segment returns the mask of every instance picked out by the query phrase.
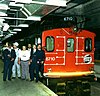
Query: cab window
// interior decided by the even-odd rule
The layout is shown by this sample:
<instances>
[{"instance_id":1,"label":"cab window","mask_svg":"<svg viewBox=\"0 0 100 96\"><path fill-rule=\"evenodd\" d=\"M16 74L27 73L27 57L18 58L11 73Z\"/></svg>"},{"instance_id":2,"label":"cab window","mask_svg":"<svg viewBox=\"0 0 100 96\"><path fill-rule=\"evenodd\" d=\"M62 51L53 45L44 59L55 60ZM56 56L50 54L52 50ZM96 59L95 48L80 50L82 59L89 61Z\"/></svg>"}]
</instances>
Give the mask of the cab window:
<instances>
[{"instance_id":1,"label":"cab window","mask_svg":"<svg viewBox=\"0 0 100 96\"><path fill-rule=\"evenodd\" d=\"M86 38L85 41L85 52L91 52L92 50L92 39L90 38Z\"/></svg>"},{"instance_id":2,"label":"cab window","mask_svg":"<svg viewBox=\"0 0 100 96\"><path fill-rule=\"evenodd\" d=\"M46 39L46 49L48 52L52 52L54 49L54 37L50 36L49 35Z\"/></svg>"},{"instance_id":3,"label":"cab window","mask_svg":"<svg viewBox=\"0 0 100 96\"><path fill-rule=\"evenodd\" d=\"M69 38L67 41L67 52L74 52L74 39L73 38Z\"/></svg>"}]
</instances>

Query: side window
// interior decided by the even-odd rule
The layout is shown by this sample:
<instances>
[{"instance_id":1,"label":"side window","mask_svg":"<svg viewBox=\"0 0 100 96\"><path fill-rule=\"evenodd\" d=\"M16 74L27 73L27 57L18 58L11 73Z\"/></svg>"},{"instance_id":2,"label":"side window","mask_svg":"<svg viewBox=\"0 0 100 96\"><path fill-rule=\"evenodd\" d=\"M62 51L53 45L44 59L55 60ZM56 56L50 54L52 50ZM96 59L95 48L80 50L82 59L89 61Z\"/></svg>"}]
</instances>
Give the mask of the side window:
<instances>
[{"instance_id":1,"label":"side window","mask_svg":"<svg viewBox=\"0 0 100 96\"><path fill-rule=\"evenodd\" d=\"M70 38L67 40L67 52L74 52L74 39Z\"/></svg>"},{"instance_id":2,"label":"side window","mask_svg":"<svg viewBox=\"0 0 100 96\"><path fill-rule=\"evenodd\" d=\"M91 52L92 50L92 39L90 38L86 38L85 41L85 52Z\"/></svg>"},{"instance_id":3,"label":"side window","mask_svg":"<svg viewBox=\"0 0 100 96\"><path fill-rule=\"evenodd\" d=\"M54 37L50 36L49 35L46 39L46 49L48 52L52 52L54 49Z\"/></svg>"}]
</instances>

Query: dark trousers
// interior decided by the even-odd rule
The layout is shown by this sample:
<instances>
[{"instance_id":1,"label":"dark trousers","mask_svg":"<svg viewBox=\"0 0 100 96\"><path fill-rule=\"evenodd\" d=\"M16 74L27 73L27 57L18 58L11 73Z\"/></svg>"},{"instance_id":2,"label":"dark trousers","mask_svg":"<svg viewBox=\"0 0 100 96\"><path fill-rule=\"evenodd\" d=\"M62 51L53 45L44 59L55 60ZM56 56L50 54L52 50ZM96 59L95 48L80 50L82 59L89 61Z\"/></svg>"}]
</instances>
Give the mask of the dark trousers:
<instances>
[{"instance_id":1,"label":"dark trousers","mask_svg":"<svg viewBox=\"0 0 100 96\"><path fill-rule=\"evenodd\" d=\"M30 79L33 80L34 80L35 74L36 64L37 63L33 62L29 65L29 67Z\"/></svg>"},{"instance_id":2,"label":"dark trousers","mask_svg":"<svg viewBox=\"0 0 100 96\"><path fill-rule=\"evenodd\" d=\"M3 68L2 73L4 73L4 59L2 59L3 64Z\"/></svg>"},{"instance_id":3,"label":"dark trousers","mask_svg":"<svg viewBox=\"0 0 100 96\"><path fill-rule=\"evenodd\" d=\"M38 63L36 65L36 81L40 80L39 79L39 73L40 71L42 78L43 76L44 68L44 64Z\"/></svg>"},{"instance_id":4,"label":"dark trousers","mask_svg":"<svg viewBox=\"0 0 100 96\"><path fill-rule=\"evenodd\" d=\"M12 79L11 78L12 72L13 61L12 63L10 60L5 60L4 63L4 69L3 80L6 80L7 78L8 75L8 80Z\"/></svg>"},{"instance_id":5,"label":"dark trousers","mask_svg":"<svg viewBox=\"0 0 100 96\"><path fill-rule=\"evenodd\" d=\"M40 64L39 66L39 70L40 72L42 77L43 77L44 69L44 64Z\"/></svg>"}]
</instances>

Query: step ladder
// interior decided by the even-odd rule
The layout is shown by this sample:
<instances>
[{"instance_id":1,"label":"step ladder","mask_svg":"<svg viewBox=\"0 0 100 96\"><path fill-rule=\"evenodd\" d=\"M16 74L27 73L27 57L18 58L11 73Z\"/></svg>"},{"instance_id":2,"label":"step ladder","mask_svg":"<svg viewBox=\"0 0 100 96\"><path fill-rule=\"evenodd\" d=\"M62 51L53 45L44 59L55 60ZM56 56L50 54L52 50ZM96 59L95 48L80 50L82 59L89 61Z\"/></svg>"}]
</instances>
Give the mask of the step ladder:
<instances>
[{"instance_id":1,"label":"step ladder","mask_svg":"<svg viewBox=\"0 0 100 96\"><path fill-rule=\"evenodd\" d=\"M55 93L59 96L65 96L66 94L66 83L64 82L60 83L57 83L57 89L56 87L57 93Z\"/></svg>"}]
</instances>

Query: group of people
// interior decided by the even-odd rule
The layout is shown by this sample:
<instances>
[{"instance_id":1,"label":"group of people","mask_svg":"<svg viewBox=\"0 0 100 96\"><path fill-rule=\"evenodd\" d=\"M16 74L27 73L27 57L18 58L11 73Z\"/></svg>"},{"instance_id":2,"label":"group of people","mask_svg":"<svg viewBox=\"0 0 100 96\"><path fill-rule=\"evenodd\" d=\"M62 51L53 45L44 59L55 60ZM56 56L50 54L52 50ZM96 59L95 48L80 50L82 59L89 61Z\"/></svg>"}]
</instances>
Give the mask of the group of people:
<instances>
[{"instance_id":1,"label":"group of people","mask_svg":"<svg viewBox=\"0 0 100 96\"><path fill-rule=\"evenodd\" d=\"M42 51L42 47L41 44L36 45L38 46L34 45L31 48L31 44L28 44L28 49L26 46L22 46L22 50L18 48L19 44L16 42L12 44L14 45L13 46L10 44L3 49L3 56L4 68L3 77L3 81L6 81L7 77L10 82L12 78L13 79L17 79L15 78L18 77L20 79L25 80L29 80L29 76L30 77L30 81L34 81L35 73L36 75L36 82L40 81L39 80L39 74L40 72L42 77L43 77L44 65L45 57L45 53L43 49ZM16 75L17 72L17 76Z\"/></svg>"}]
</instances>

